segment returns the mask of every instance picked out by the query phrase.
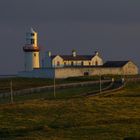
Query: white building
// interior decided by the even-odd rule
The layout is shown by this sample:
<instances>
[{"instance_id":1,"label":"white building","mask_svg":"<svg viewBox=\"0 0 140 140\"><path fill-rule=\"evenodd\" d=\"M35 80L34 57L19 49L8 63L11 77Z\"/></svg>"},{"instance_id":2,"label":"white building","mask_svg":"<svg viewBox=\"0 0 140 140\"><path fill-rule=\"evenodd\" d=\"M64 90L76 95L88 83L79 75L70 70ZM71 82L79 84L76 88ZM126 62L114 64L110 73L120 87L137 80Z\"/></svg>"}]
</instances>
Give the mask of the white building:
<instances>
[{"instance_id":1,"label":"white building","mask_svg":"<svg viewBox=\"0 0 140 140\"><path fill-rule=\"evenodd\" d=\"M31 71L35 68L40 68L39 59L39 48L37 42L37 34L31 27L30 32L27 32L26 35L26 43L24 47L23 46L24 54L24 58L25 62L24 63L25 71Z\"/></svg>"},{"instance_id":2,"label":"white building","mask_svg":"<svg viewBox=\"0 0 140 140\"><path fill-rule=\"evenodd\" d=\"M24 47L23 48L25 55L25 65L24 63L25 68L24 71L18 73L20 74L17 74L21 77L29 77L52 78L54 77L59 78L63 78L81 76L90 75L94 76L95 75L109 75L134 75L138 74L138 68L136 64L131 61L110 61L103 64L103 60L97 51L95 54L91 55L78 55L76 51L74 50L73 50L71 55L52 55L50 51L46 53L42 66L40 68L39 57L39 50L40 52L37 42L37 33L31 28L30 32L26 33L26 43Z\"/></svg>"},{"instance_id":3,"label":"white building","mask_svg":"<svg viewBox=\"0 0 140 140\"><path fill-rule=\"evenodd\" d=\"M96 53L92 55L77 55L77 52L74 50L73 50L71 55L51 55L51 54L50 50L46 55L44 62L45 62L43 66L44 67L68 67L83 66L99 66L103 65L103 61L101 57L100 57L98 52L94 52Z\"/></svg>"}]
</instances>

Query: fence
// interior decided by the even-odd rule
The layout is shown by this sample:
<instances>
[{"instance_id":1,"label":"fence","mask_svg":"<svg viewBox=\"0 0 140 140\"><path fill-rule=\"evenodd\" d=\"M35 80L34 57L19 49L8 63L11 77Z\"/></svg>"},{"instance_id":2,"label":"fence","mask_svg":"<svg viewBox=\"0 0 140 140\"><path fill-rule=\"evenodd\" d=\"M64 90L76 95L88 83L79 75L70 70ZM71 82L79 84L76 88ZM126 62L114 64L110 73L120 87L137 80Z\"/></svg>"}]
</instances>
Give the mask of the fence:
<instances>
[{"instance_id":1,"label":"fence","mask_svg":"<svg viewBox=\"0 0 140 140\"><path fill-rule=\"evenodd\" d=\"M89 92L84 95L85 96L94 96L104 94L115 92L121 90L123 87L124 89L124 87L126 83L121 81L117 81L113 82L107 87L103 89L102 89L101 93L99 90L94 92Z\"/></svg>"},{"instance_id":2,"label":"fence","mask_svg":"<svg viewBox=\"0 0 140 140\"><path fill-rule=\"evenodd\" d=\"M13 95L25 95L34 93L38 93L40 92L52 90L54 89L54 85L50 85L52 86L46 86L34 88L25 89L16 91L13 91ZM85 86L90 85L97 84L101 81L86 81L88 82L83 82L73 83L63 84L55 85L56 90L57 89L61 89L73 87ZM12 94L9 92L5 93L0 93L0 98L5 98L10 96ZM102 80L102 83L106 83L111 82L111 80Z\"/></svg>"}]
</instances>

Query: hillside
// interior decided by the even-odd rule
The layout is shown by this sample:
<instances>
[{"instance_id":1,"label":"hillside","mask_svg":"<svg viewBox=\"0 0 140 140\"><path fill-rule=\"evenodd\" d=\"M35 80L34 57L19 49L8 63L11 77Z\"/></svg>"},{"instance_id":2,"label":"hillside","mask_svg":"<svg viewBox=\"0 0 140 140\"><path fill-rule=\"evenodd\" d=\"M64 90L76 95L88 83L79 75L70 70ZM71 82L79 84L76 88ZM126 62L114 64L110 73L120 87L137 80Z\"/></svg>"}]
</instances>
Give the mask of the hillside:
<instances>
[{"instance_id":1,"label":"hillside","mask_svg":"<svg viewBox=\"0 0 140 140\"><path fill-rule=\"evenodd\" d=\"M103 140L121 140L126 137L140 138L140 82L135 83L128 83L124 89L114 94L110 94L106 96L87 97L75 98L50 99L44 98L37 99L20 102L13 104L0 104L0 138L5 140L9 140L13 139L18 140L26 139L31 140L70 140L68 139L79 140L77 139L83 140L87 139L88 140L92 139ZM67 90L71 93L72 91Z\"/></svg>"}]
</instances>

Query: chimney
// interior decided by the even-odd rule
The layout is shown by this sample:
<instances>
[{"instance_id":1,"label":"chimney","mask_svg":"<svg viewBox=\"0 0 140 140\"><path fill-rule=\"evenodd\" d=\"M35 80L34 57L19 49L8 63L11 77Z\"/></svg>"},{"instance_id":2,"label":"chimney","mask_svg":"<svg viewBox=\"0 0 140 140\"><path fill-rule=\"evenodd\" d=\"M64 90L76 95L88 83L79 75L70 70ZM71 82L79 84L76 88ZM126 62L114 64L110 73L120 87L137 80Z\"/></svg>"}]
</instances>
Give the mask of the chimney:
<instances>
[{"instance_id":1,"label":"chimney","mask_svg":"<svg viewBox=\"0 0 140 140\"><path fill-rule=\"evenodd\" d=\"M48 51L48 56L51 57L51 51Z\"/></svg>"},{"instance_id":2,"label":"chimney","mask_svg":"<svg viewBox=\"0 0 140 140\"><path fill-rule=\"evenodd\" d=\"M76 57L77 53L76 55L76 50L72 50L72 56L75 57Z\"/></svg>"},{"instance_id":3,"label":"chimney","mask_svg":"<svg viewBox=\"0 0 140 140\"><path fill-rule=\"evenodd\" d=\"M98 51L95 51L95 55L98 56L99 55Z\"/></svg>"}]
</instances>

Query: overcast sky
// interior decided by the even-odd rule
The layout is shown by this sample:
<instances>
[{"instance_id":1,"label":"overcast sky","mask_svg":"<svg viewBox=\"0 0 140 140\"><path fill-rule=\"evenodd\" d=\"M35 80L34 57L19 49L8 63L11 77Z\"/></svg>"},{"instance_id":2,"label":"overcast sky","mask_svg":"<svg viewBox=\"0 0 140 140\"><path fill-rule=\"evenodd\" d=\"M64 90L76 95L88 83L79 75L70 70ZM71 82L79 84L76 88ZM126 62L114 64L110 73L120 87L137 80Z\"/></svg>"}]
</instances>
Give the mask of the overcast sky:
<instances>
[{"instance_id":1,"label":"overcast sky","mask_svg":"<svg viewBox=\"0 0 140 140\"><path fill-rule=\"evenodd\" d=\"M24 54L22 48L25 43L25 34L32 26L38 33L38 42L41 49L41 54L43 54L48 50L52 51L53 54L71 54L71 49L76 49L78 54L94 54L95 51L99 51L99 52L104 59L104 61L109 60L126 60L130 59L140 66L140 0L0 0L0 49L1 47L0 56L0 74L16 74L18 71L23 70L24 62Z\"/></svg>"}]
</instances>

